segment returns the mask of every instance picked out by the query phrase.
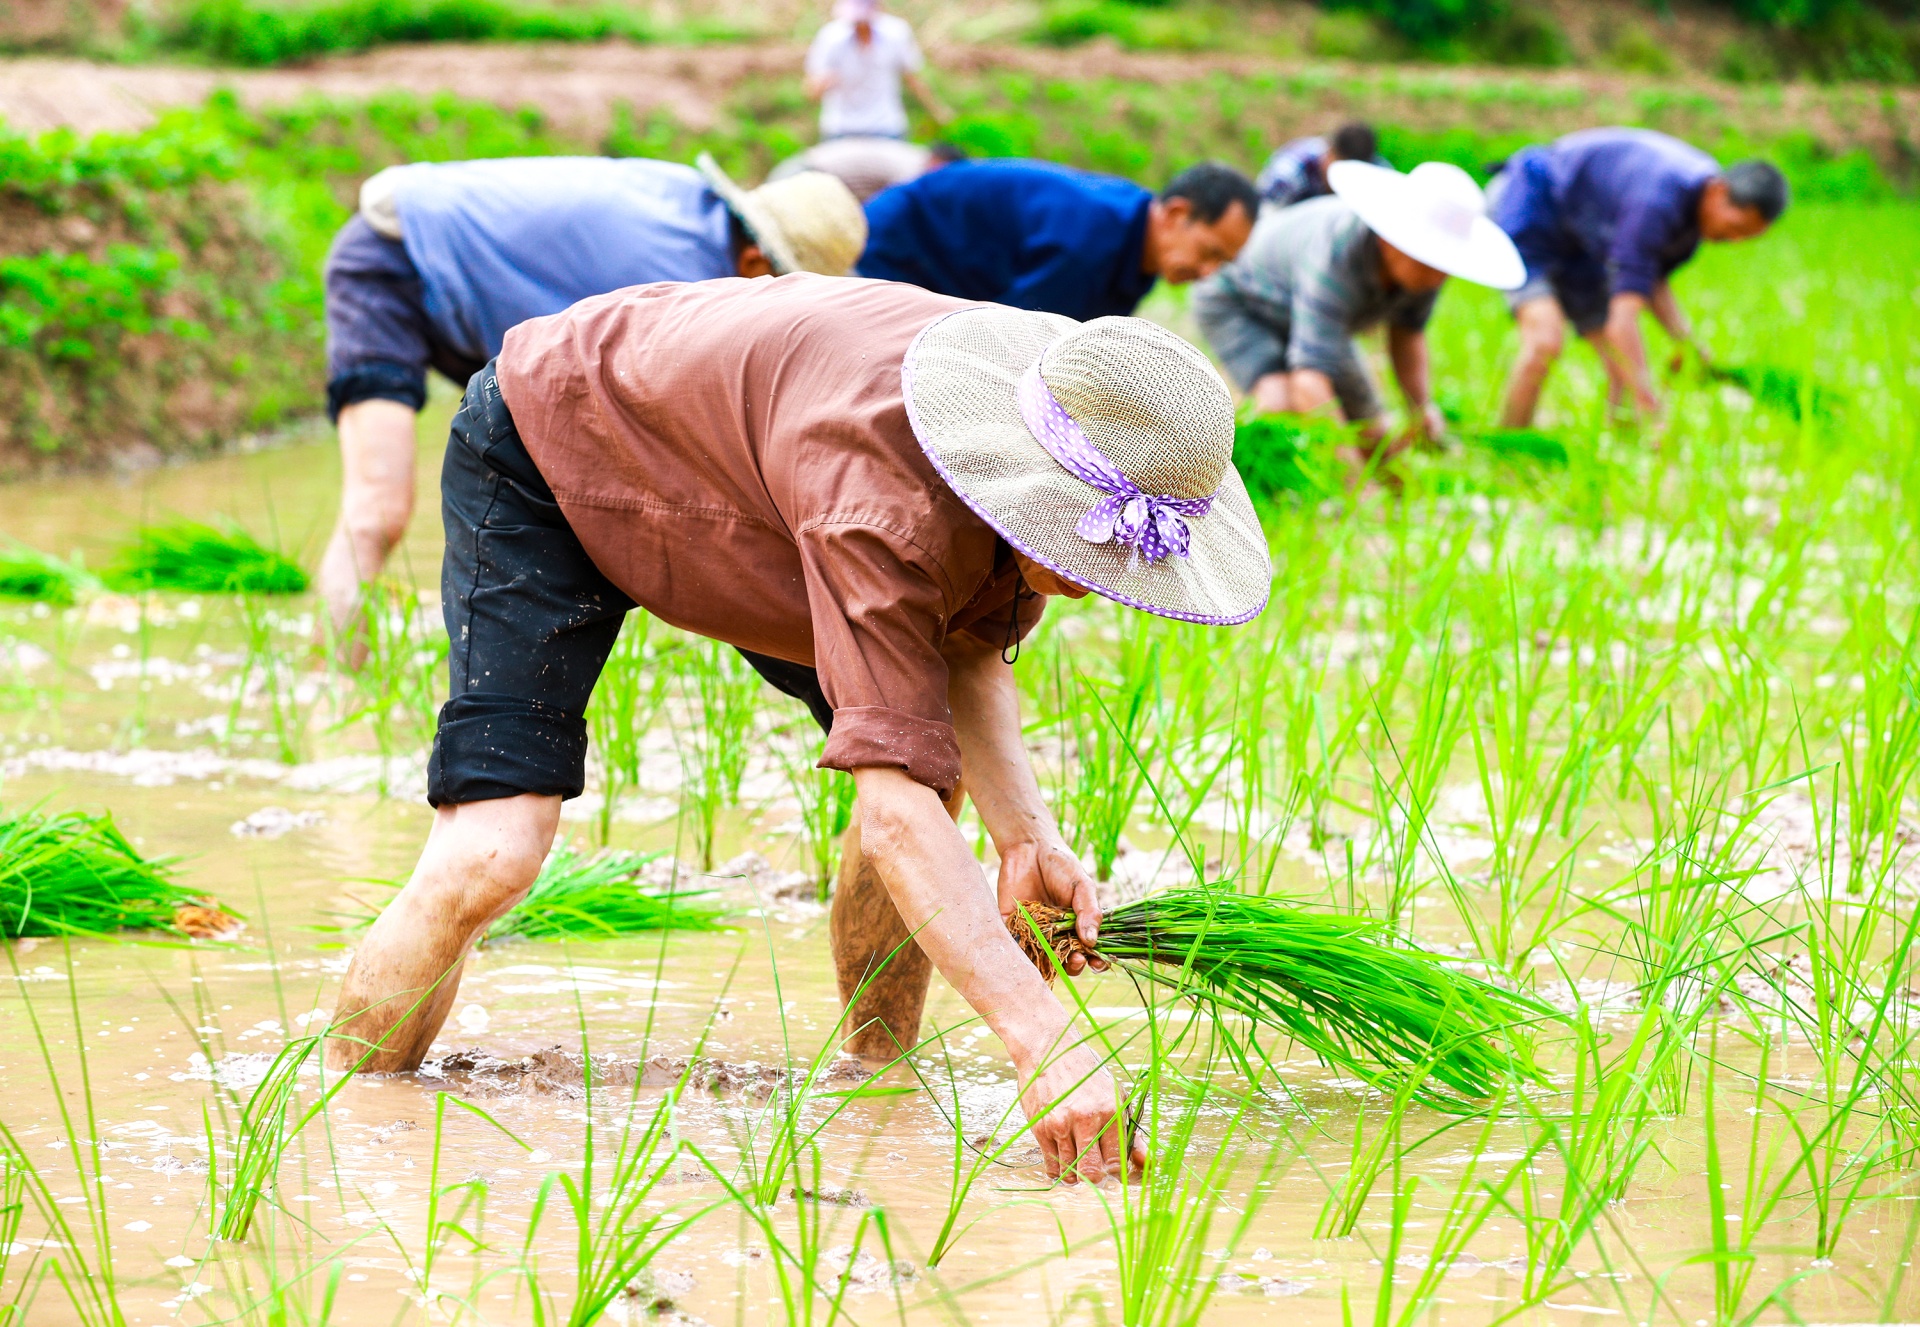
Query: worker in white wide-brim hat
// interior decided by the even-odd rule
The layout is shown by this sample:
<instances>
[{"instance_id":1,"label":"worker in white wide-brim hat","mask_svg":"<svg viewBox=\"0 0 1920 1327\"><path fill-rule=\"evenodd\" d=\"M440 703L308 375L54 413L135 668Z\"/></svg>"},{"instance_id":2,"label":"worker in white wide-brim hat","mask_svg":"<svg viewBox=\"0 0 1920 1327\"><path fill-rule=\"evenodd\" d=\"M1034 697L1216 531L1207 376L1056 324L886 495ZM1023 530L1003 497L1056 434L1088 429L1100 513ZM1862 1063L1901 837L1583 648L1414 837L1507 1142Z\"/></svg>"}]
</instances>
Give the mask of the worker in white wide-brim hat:
<instances>
[{"instance_id":1,"label":"worker in white wide-brim hat","mask_svg":"<svg viewBox=\"0 0 1920 1327\"><path fill-rule=\"evenodd\" d=\"M1384 402L1356 334L1385 323L1389 356L1409 414L1409 437L1437 441L1445 435L1445 422L1433 399L1425 328L1449 275L1504 290L1520 286L1526 271L1512 242L1485 214L1481 190L1462 169L1443 163L1425 163L1406 173L1363 162L1342 160L1327 168L1333 195L1264 213L1240 256L1194 292L1193 309L1215 353L1261 412L1327 414L1366 426L1362 435L1375 443L1386 435Z\"/></svg>"}]
</instances>

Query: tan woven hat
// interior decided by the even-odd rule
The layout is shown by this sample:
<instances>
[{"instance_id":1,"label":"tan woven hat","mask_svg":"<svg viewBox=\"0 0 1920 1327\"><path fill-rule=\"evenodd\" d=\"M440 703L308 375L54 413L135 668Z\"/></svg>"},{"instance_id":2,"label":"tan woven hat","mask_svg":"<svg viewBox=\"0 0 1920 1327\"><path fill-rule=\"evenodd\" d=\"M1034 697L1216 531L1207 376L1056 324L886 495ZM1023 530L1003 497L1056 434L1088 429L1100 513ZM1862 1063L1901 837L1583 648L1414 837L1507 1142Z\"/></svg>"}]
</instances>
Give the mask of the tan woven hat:
<instances>
[{"instance_id":1,"label":"tan woven hat","mask_svg":"<svg viewBox=\"0 0 1920 1327\"><path fill-rule=\"evenodd\" d=\"M1233 462L1234 410L1231 394L1203 354L1180 338L1143 318L1106 317L1082 324L1061 316L986 305L958 309L924 328L907 352L902 372L908 414L923 449L951 487L1015 548L1068 580L1127 605L1166 617L1215 625L1243 623L1260 613L1270 595L1272 568L1267 543Z\"/></svg>"},{"instance_id":2,"label":"tan woven hat","mask_svg":"<svg viewBox=\"0 0 1920 1327\"><path fill-rule=\"evenodd\" d=\"M694 163L713 190L734 213L780 275L803 271L836 276L848 275L866 246L867 226L864 211L845 182L821 171L806 171L745 191L732 181L709 153L702 152Z\"/></svg>"}]
</instances>

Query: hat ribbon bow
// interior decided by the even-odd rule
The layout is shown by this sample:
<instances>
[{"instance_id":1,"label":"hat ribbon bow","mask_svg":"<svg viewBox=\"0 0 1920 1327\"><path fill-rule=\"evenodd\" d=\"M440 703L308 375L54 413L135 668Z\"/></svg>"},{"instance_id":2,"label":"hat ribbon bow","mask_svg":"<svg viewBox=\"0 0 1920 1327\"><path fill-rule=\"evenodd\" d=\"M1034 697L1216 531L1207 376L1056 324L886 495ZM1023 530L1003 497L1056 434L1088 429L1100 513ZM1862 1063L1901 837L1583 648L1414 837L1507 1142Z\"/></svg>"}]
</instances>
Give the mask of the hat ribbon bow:
<instances>
[{"instance_id":1,"label":"hat ribbon bow","mask_svg":"<svg viewBox=\"0 0 1920 1327\"><path fill-rule=\"evenodd\" d=\"M1076 524L1076 532L1089 543L1102 544L1114 541L1137 549L1150 565L1172 555L1188 557L1192 538L1185 518L1207 515L1214 497L1187 498L1147 494L1094 444L1046 385L1037 361L1019 379L1016 399L1024 424L1053 458L1072 475L1107 495L1087 511Z\"/></svg>"}]
</instances>

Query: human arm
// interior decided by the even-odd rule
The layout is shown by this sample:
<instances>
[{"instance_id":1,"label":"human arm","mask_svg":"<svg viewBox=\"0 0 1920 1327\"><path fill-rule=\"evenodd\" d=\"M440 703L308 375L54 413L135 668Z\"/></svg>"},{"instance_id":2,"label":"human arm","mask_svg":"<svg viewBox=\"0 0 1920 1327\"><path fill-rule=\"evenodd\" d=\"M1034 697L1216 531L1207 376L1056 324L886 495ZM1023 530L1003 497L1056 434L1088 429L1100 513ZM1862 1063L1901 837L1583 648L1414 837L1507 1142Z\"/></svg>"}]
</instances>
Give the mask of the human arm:
<instances>
[{"instance_id":1,"label":"human arm","mask_svg":"<svg viewBox=\"0 0 1920 1327\"><path fill-rule=\"evenodd\" d=\"M1429 348L1423 329L1389 326L1387 338L1389 357L1416 435L1431 443L1440 443L1446 435L1446 420L1431 396Z\"/></svg>"},{"instance_id":2,"label":"human arm","mask_svg":"<svg viewBox=\"0 0 1920 1327\"><path fill-rule=\"evenodd\" d=\"M1015 946L998 907L981 882L978 863L935 791L891 767L855 769L862 847L919 947L1010 1051L1022 1087L1021 1100L1050 1177L1093 1182L1123 1172L1120 1101L1113 1080L1090 1049L1076 1043L1067 1014L1033 965ZM1144 1154L1134 1149L1133 1166L1144 1164ZM991 780L991 761L981 771Z\"/></svg>"},{"instance_id":3,"label":"human arm","mask_svg":"<svg viewBox=\"0 0 1920 1327\"><path fill-rule=\"evenodd\" d=\"M1649 307L1657 320L1675 345L1668 372L1678 372L1684 365L1685 353L1690 347L1703 364L1709 361L1704 349L1694 340L1693 327L1684 309L1679 303L1669 281L1663 278L1655 285Z\"/></svg>"},{"instance_id":4,"label":"human arm","mask_svg":"<svg viewBox=\"0 0 1920 1327\"><path fill-rule=\"evenodd\" d=\"M902 80L936 125L944 126L953 119L952 113L937 96L922 73L915 70L903 72Z\"/></svg>"},{"instance_id":5,"label":"human arm","mask_svg":"<svg viewBox=\"0 0 1920 1327\"><path fill-rule=\"evenodd\" d=\"M1649 417L1658 416L1661 407L1653 385L1639 319L1650 306L1646 296L1631 291L1615 293L1610 299L1608 319L1597 342L1610 377L1618 388L1630 394L1637 409Z\"/></svg>"}]
</instances>

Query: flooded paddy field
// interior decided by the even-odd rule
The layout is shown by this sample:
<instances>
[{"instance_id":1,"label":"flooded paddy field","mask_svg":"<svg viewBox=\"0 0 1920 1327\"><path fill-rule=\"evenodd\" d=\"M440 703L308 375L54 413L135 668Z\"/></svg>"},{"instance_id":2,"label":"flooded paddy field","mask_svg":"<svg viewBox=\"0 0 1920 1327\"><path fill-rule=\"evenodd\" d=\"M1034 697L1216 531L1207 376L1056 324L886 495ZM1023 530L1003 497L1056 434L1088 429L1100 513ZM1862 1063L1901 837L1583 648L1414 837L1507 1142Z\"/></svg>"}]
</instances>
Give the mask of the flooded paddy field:
<instances>
[{"instance_id":1,"label":"flooded paddy field","mask_svg":"<svg viewBox=\"0 0 1920 1327\"><path fill-rule=\"evenodd\" d=\"M1574 427L1564 468L1457 454L1413 460L1404 492L1278 504L1266 515L1280 576L1269 612L1236 633L1130 619L1096 603L1056 605L1017 669L1042 786L1114 903L1191 880L1385 918L1399 935L1554 1008L1530 1036L1541 1076L1453 1114L1337 1076L1283 1045L1249 1075L1206 1019L1115 974L1072 982L1082 1027L1128 1082L1151 1167L1138 1185L1050 1186L1026 1137L1007 1055L937 980L922 1047L878 1076L843 1056L823 897L847 789L812 769L817 732L731 656L634 615L593 714L589 789L564 812L562 840L643 854L642 882L722 911L729 929L487 943L469 965L446 1030L420 1074L335 1080L306 1051L327 1024L357 929L410 869L427 829L423 761L444 679L433 475L449 402L421 419L421 513L379 607L368 667L348 675L315 645L312 596L83 593L74 604L0 603L0 808L109 813L134 846L244 923L225 938L16 938L0 1003L0 1297L31 1323L1011 1322L1753 1323L1917 1320L1914 897L1920 886L1920 661L1914 649L1917 386L1898 347L1915 331L1910 272L1920 236L1906 211L1812 209L1741 283L1702 272L1701 320L1727 342L1816 373L1847 399L1843 416L1803 418L1706 385L1674 385L1673 418L1655 435ZM336 461L322 439L120 479L61 479L0 490L7 537L98 568L143 520L224 513L311 566L332 519ZM1498 303L1449 293L1439 375L1465 381L1506 342ZM1551 402L1565 420L1598 386L1576 363ZM1842 272L1813 259L1838 245L1860 256Z\"/></svg>"}]
</instances>

